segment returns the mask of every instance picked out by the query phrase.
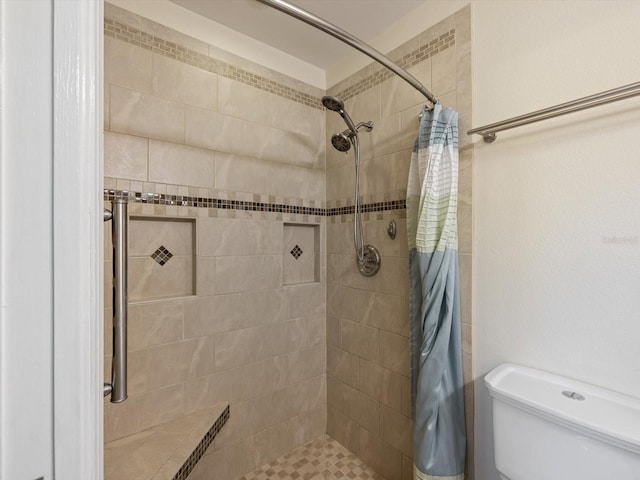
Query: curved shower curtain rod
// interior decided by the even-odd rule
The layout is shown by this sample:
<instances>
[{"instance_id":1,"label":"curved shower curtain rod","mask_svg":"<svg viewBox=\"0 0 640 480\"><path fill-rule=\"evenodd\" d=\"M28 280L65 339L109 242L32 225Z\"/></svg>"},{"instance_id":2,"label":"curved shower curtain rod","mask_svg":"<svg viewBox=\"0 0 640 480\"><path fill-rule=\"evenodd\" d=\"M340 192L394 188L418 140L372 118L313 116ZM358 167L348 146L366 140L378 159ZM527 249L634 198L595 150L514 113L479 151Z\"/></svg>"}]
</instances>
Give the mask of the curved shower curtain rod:
<instances>
[{"instance_id":1,"label":"curved shower curtain rod","mask_svg":"<svg viewBox=\"0 0 640 480\"><path fill-rule=\"evenodd\" d=\"M402 78L422 94L434 105L438 102L437 98L413 76L403 69L377 50L340 28L302 9L283 0L256 0L262 3L276 9L308 24L332 36L364 53Z\"/></svg>"}]
</instances>

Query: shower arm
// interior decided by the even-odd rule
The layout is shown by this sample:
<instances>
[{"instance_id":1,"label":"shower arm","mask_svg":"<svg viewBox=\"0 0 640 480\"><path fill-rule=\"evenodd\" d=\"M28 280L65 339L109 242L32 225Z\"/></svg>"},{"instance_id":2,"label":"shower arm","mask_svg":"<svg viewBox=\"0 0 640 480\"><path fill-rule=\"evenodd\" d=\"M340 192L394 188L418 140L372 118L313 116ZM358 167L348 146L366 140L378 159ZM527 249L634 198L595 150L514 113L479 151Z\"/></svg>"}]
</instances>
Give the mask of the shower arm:
<instances>
[{"instance_id":1,"label":"shower arm","mask_svg":"<svg viewBox=\"0 0 640 480\"><path fill-rule=\"evenodd\" d=\"M322 31L351 46L367 55L393 72L404 80L426 97L428 101L435 105L438 101L436 97L413 76L403 69L377 50L340 28L302 9L283 0L256 0L262 3L276 9L308 24Z\"/></svg>"}]
</instances>

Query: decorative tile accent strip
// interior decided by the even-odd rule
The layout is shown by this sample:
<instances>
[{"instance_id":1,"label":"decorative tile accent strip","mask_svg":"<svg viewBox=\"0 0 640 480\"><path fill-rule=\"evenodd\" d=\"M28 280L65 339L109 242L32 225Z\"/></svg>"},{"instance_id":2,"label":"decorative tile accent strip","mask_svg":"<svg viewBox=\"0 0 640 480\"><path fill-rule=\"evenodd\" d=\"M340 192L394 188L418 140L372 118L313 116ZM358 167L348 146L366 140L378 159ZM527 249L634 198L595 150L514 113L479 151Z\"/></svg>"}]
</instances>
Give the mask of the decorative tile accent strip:
<instances>
[{"instance_id":1,"label":"decorative tile accent strip","mask_svg":"<svg viewBox=\"0 0 640 480\"><path fill-rule=\"evenodd\" d=\"M450 47L455 45L455 28L424 45L408 53L401 58L395 61L402 69L407 69ZM382 68L355 84L339 92L334 95L345 101L373 87L396 75L386 68Z\"/></svg>"},{"instance_id":2,"label":"decorative tile accent strip","mask_svg":"<svg viewBox=\"0 0 640 480\"><path fill-rule=\"evenodd\" d=\"M373 212L379 212L393 210L401 210L406 209L406 200L404 199L391 201L379 202L364 204L360 206L362 213ZM338 207L327 209L326 216L335 216L351 214L355 213L355 206L351 205L350 206Z\"/></svg>"},{"instance_id":3,"label":"decorative tile accent strip","mask_svg":"<svg viewBox=\"0 0 640 480\"><path fill-rule=\"evenodd\" d=\"M104 200L109 201L117 199L127 199L132 203L138 203L160 205L172 205L188 207L228 209L232 210L255 211L294 214L324 216L330 217L355 213L355 205L341 207L329 208L309 207L259 202L254 202L213 198L133 192L109 189L104 189ZM396 200L370 203L361 205L361 212L380 212L392 210L406 210L406 199Z\"/></svg>"},{"instance_id":4,"label":"decorative tile accent strip","mask_svg":"<svg viewBox=\"0 0 640 480\"><path fill-rule=\"evenodd\" d=\"M303 250L298 246L300 245L296 245L290 252L293 257L297 260L303 254Z\"/></svg>"},{"instance_id":5,"label":"decorative tile accent strip","mask_svg":"<svg viewBox=\"0 0 640 480\"><path fill-rule=\"evenodd\" d=\"M108 201L116 199L127 199L133 203L139 203L161 205L174 205L188 207L211 208L237 210L313 215L321 216L326 215L326 209L315 207L308 207L260 202L256 202L199 197L176 195L170 195L151 193L145 193L106 189L104 191L104 199Z\"/></svg>"},{"instance_id":6,"label":"decorative tile accent strip","mask_svg":"<svg viewBox=\"0 0 640 480\"><path fill-rule=\"evenodd\" d=\"M172 258L173 254L167 249L163 246L160 246L151 256L157 263L163 266Z\"/></svg>"},{"instance_id":7,"label":"decorative tile accent strip","mask_svg":"<svg viewBox=\"0 0 640 480\"><path fill-rule=\"evenodd\" d=\"M132 27L105 17L104 22L104 34L111 37L151 51L158 54L251 86L319 110L323 109L320 99L283 84L255 74L209 56Z\"/></svg>"},{"instance_id":8,"label":"decorative tile accent strip","mask_svg":"<svg viewBox=\"0 0 640 480\"><path fill-rule=\"evenodd\" d=\"M203 438L182 466L174 476L172 480L186 480L189 475L197 464L222 428L228 420L230 415L230 409L228 405L223 412Z\"/></svg>"}]
</instances>

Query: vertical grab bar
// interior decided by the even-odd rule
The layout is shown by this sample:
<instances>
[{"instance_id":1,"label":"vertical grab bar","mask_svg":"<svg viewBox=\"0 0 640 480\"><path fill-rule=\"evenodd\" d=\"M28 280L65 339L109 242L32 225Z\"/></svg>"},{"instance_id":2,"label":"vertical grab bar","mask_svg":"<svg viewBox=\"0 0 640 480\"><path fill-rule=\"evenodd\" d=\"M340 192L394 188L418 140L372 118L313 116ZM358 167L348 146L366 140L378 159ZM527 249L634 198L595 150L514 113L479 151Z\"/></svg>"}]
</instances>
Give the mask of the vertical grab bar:
<instances>
[{"instance_id":1,"label":"vertical grab bar","mask_svg":"<svg viewBox=\"0 0 640 480\"><path fill-rule=\"evenodd\" d=\"M112 211L110 216L106 210L104 216L105 221L112 220L113 266L113 351L111 384L104 384L103 396L111 395L110 403L120 403L127 399L127 313L128 299L127 292L128 228L127 201L122 199L112 201Z\"/></svg>"}]
</instances>

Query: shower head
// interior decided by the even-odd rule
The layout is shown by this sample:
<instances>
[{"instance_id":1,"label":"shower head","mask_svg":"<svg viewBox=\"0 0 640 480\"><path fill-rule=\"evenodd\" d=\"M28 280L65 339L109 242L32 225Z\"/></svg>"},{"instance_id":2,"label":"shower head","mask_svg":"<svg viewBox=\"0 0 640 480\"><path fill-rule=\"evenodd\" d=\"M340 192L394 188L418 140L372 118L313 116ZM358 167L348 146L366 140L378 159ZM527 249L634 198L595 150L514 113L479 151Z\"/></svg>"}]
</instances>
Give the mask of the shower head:
<instances>
[{"instance_id":1,"label":"shower head","mask_svg":"<svg viewBox=\"0 0 640 480\"><path fill-rule=\"evenodd\" d=\"M357 129L350 117L344 109L344 104L341 100L336 97L328 96L323 96L321 100L324 106L329 110L334 111L340 114L344 120L348 127L354 134L357 133Z\"/></svg>"},{"instance_id":2,"label":"shower head","mask_svg":"<svg viewBox=\"0 0 640 480\"><path fill-rule=\"evenodd\" d=\"M357 142L358 130L364 127L367 131L371 131L373 128L373 122L362 122L356 125L355 125L350 117L344 109L344 104L339 98L331 96L322 96L322 104L329 110L334 111L340 114L348 127L348 129L342 132L334 134L331 138L331 142L334 148L341 152L346 152L350 149L355 137Z\"/></svg>"},{"instance_id":3,"label":"shower head","mask_svg":"<svg viewBox=\"0 0 640 480\"><path fill-rule=\"evenodd\" d=\"M321 100L323 105L328 109L332 111L339 112L344 110L344 103L339 99L335 97L331 96L323 96Z\"/></svg>"},{"instance_id":4,"label":"shower head","mask_svg":"<svg viewBox=\"0 0 640 480\"><path fill-rule=\"evenodd\" d=\"M347 152L351 147L350 131L346 129L346 131L334 134L331 138L331 143L335 149L341 152Z\"/></svg>"}]
</instances>

